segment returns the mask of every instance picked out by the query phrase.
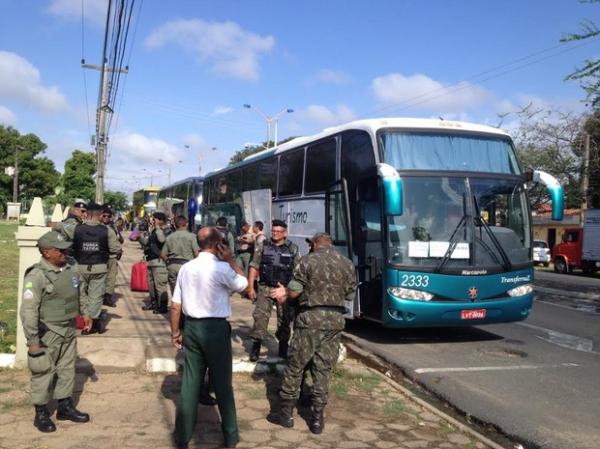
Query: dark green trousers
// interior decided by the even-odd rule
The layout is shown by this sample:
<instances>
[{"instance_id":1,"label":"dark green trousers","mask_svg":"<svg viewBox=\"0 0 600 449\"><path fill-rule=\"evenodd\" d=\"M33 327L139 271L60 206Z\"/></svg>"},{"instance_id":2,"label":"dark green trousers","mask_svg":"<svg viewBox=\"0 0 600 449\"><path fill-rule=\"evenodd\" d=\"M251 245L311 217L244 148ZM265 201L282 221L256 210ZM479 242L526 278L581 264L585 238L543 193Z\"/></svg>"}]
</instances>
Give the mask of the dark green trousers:
<instances>
[{"instance_id":1,"label":"dark green trousers","mask_svg":"<svg viewBox=\"0 0 600 449\"><path fill-rule=\"evenodd\" d=\"M198 409L198 399L206 368L210 369L212 379L214 384L215 394L221 418L222 428L226 444L232 445L239 440L235 403L232 384L232 362L231 327L225 319L193 319L186 316L183 334L184 344L186 348L181 393L176 417L175 430L176 438L181 443L188 443L192 437L197 419Z\"/></svg>"}]
</instances>

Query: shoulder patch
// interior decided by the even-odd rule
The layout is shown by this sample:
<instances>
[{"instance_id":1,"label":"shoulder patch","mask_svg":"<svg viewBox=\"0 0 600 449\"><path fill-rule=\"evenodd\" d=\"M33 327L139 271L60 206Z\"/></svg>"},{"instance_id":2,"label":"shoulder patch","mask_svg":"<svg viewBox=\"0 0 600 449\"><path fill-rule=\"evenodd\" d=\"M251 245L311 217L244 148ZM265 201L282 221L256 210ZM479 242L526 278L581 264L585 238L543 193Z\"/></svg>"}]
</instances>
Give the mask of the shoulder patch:
<instances>
[{"instance_id":1,"label":"shoulder patch","mask_svg":"<svg viewBox=\"0 0 600 449\"><path fill-rule=\"evenodd\" d=\"M28 288L23 293L23 299L28 300L30 300L34 298L34 294L32 290Z\"/></svg>"},{"instance_id":2,"label":"shoulder patch","mask_svg":"<svg viewBox=\"0 0 600 449\"><path fill-rule=\"evenodd\" d=\"M29 281L25 284L24 288L29 289L33 288L33 282Z\"/></svg>"}]
</instances>

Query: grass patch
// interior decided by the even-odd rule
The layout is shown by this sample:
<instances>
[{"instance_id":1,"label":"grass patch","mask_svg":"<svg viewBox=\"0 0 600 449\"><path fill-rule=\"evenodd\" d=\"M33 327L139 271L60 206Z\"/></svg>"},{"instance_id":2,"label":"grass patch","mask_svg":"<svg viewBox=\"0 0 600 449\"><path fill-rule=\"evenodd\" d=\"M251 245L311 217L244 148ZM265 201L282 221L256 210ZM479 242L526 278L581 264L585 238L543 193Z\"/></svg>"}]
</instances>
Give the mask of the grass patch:
<instances>
[{"instance_id":1,"label":"grass patch","mask_svg":"<svg viewBox=\"0 0 600 449\"><path fill-rule=\"evenodd\" d=\"M394 400L385 403L383 407L383 411L386 417L396 417L404 413L405 409L403 402L399 400Z\"/></svg>"},{"instance_id":2,"label":"grass patch","mask_svg":"<svg viewBox=\"0 0 600 449\"><path fill-rule=\"evenodd\" d=\"M351 391L371 393L380 384L382 380L378 375L369 373L354 373L339 367L333 369L330 388L337 396L344 398L348 396Z\"/></svg>"},{"instance_id":3,"label":"grass patch","mask_svg":"<svg viewBox=\"0 0 600 449\"><path fill-rule=\"evenodd\" d=\"M0 323L0 353L15 353L16 347L17 296L18 284L18 273L19 253L15 236L17 229L17 224L12 224L0 223L0 322L6 323L6 327Z\"/></svg>"},{"instance_id":4,"label":"grass patch","mask_svg":"<svg viewBox=\"0 0 600 449\"><path fill-rule=\"evenodd\" d=\"M472 441L463 446L463 449L475 449L477 448L476 444Z\"/></svg>"},{"instance_id":5,"label":"grass patch","mask_svg":"<svg viewBox=\"0 0 600 449\"><path fill-rule=\"evenodd\" d=\"M7 412L17 408L23 408L31 406L31 401L29 397L28 397L17 400L11 400L3 401L0 405L0 411Z\"/></svg>"}]
</instances>

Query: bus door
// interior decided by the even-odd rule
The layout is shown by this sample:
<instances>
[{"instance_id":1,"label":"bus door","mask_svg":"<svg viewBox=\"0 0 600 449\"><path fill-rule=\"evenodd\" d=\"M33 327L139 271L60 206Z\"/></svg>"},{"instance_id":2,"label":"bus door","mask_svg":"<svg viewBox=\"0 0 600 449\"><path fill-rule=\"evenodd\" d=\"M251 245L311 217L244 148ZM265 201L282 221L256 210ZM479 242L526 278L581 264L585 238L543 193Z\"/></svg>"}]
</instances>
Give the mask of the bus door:
<instances>
[{"instance_id":1,"label":"bus door","mask_svg":"<svg viewBox=\"0 0 600 449\"><path fill-rule=\"evenodd\" d=\"M248 223L252 225L257 221L262 221L264 225L263 231L266 236L270 235L270 231L272 208L272 194L271 189L259 189L255 190L242 192L242 197L244 218Z\"/></svg>"},{"instance_id":2,"label":"bus door","mask_svg":"<svg viewBox=\"0 0 600 449\"><path fill-rule=\"evenodd\" d=\"M384 263L383 251L382 214L377 178L370 178L361 182L357 187L354 216L356 221L354 245L354 250L357 257L357 267L359 284L360 312L365 317L381 321L382 307L382 275Z\"/></svg>"},{"instance_id":3,"label":"bus door","mask_svg":"<svg viewBox=\"0 0 600 449\"><path fill-rule=\"evenodd\" d=\"M352 246L351 224L350 219L348 194L346 180L341 179L330 186L326 192L325 207L325 230L332 238L335 249L341 254L347 257L354 262ZM346 308L347 309L346 318L354 318L357 308L358 302L356 299L353 301L347 301Z\"/></svg>"}]
</instances>

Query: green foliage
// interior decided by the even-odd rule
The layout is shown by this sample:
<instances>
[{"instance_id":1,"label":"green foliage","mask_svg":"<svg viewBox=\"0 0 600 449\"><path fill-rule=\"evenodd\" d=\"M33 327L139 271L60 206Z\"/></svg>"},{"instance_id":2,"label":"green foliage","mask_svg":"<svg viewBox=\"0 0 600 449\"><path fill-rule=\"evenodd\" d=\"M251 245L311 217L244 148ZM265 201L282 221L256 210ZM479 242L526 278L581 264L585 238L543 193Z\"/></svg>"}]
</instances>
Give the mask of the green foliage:
<instances>
[{"instance_id":1,"label":"green foliage","mask_svg":"<svg viewBox=\"0 0 600 449\"><path fill-rule=\"evenodd\" d=\"M114 211L125 211L128 207L128 198L126 193L122 192L108 191L104 191L104 200L105 204L110 204Z\"/></svg>"},{"instance_id":2,"label":"green foliage","mask_svg":"<svg viewBox=\"0 0 600 449\"><path fill-rule=\"evenodd\" d=\"M47 197L54 194L54 190L60 182L60 173L56 170L53 162L49 159L40 155L46 150L47 146L36 134L21 135L16 128L0 126L0 211L4 211L7 200L12 202L13 188L13 178L4 174L4 168L15 165L15 149L17 147L19 172L19 201L29 200L36 196Z\"/></svg>"},{"instance_id":3,"label":"green foliage","mask_svg":"<svg viewBox=\"0 0 600 449\"><path fill-rule=\"evenodd\" d=\"M566 80L577 80L581 82L581 85L587 94L587 100L591 102L592 107L596 108L600 107L600 58L585 59L583 66L577 68L570 74L566 78ZM600 34L600 30L591 20L585 20L580 25L580 32L563 34L560 40L562 42L582 41L583 40L597 38ZM600 0L580 0L581 3L600 3Z\"/></svg>"},{"instance_id":4,"label":"green foliage","mask_svg":"<svg viewBox=\"0 0 600 449\"><path fill-rule=\"evenodd\" d=\"M585 131L590 137L590 154L588 170L588 179L589 181L587 194L589 203L587 207L600 208L600 109L596 109L593 114L586 121L584 127Z\"/></svg>"},{"instance_id":5,"label":"green foliage","mask_svg":"<svg viewBox=\"0 0 600 449\"><path fill-rule=\"evenodd\" d=\"M260 145L256 146L248 146L241 150L235 152L230 159L229 164L230 165L240 162L247 157L251 155L262 151L268 148L272 148L274 145L274 141L265 142ZM289 141L296 137L289 137L277 143L280 145Z\"/></svg>"},{"instance_id":6,"label":"green foliage","mask_svg":"<svg viewBox=\"0 0 600 449\"><path fill-rule=\"evenodd\" d=\"M19 253L15 236L17 229L17 225L0 223L0 320L8 324L8 330L4 335L0 331L0 353L15 353L16 337L17 307L18 271Z\"/></svg>"},{"instance_id":7,"label":"green foliage","mask_svg":"<svg viewBox=\"0 0 600 449\"><path fill-rule=\"evenodd\" d=\"M95 184L94 175L96 172L96 156L92 153L79 150L74 150L70 159L65 162L65 168L62 180L63 192L59 195L61 203L65 205L69 205L76 199L82 199L89 201L95 198Z\"/></svg>"}]
</instances>

